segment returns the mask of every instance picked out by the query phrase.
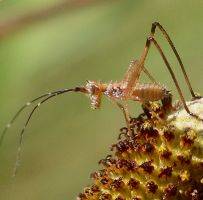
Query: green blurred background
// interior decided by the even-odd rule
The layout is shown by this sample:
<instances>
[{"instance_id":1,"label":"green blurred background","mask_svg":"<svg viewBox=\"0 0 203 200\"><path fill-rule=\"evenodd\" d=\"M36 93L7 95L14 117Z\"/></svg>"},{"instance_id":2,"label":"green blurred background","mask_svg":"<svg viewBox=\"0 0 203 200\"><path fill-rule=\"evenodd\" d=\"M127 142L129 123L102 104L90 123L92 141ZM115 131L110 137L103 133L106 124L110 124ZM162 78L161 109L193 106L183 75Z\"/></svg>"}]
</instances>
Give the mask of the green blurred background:
<instances>
[{"instance_id":1,"label":"green blurred background","mask_svg":"<svg viewBox=\"0 0 203 200\"><path fill-rule=\"evenodd\" d=\"M153 21L159 21L166 29L172 38L182 58L194 88L198 92L203 93L202 77L203 78L202 66L203 20L203 1L186 1L156 0L152 1L142 0L107 0L103 1L92 2L86 5L75 5L67 10L63 10L43 20L32 21L18 29L11 31L0 38L0 124L1 130L21 105L31 99L44 93L61 88L69 88L85 84L85 80L99 80L103 82L121 80L131 60L139 57L142 52ZM26 109L9 131L0 150L0 199L9 200L35 200L54 199L67 200L75 199L78 193L82 191L84 186L92 182L88 176L99 168L97 163L99 159L103 158L110 153L109 147L116 142L120 127L125 125L122 114L119 109L104 97L101 110L90 110L90 102L84 95L71 93L56 98L46 103L36 112L27 128L23 144L23 152L20 166L16 177L12 180L11 176L15 161L19 137L19 132L29 113L30 109ZM39 9L43 9L61 1L51 0L1 0L0 5L0 24L12 19L34 12ZM175 87L156 49L152 47L145 65L157 79L171 90L176 100L178 96ZM157 37L172 65L183 90L185 96L188 100L190 96L174 55L161 34L157 32ZM140 110L140 104L133 101L130 105L131 112L135 117ZM141 81L147 82L146 78L142 76Z\"/></svg>"}]
</instances>

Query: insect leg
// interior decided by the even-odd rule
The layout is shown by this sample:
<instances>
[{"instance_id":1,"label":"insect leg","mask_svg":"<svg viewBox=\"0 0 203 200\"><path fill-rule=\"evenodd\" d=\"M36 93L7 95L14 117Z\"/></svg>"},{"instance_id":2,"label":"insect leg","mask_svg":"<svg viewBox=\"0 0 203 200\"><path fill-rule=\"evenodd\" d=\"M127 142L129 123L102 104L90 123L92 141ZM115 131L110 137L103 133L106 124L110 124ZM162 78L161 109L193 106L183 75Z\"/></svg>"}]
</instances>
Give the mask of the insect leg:
<instances>
[{"instance_id":1,"label":"insect leg","mask_svg":"<svg viewBox=\"0 0 203 200\"><path fill-rule=\"evenodd\" d=\"M147 40L147 44L148 42L148 41L153 43L159 52L161 56L164 61L164 62L168 69L174 82L179 94L180 98L187 113L192 116L199 120L203 121L203 119L202 119L198 116L191 112L190 111L187 105L186 104L186 103L181 90L179 86L178 82L172 69L164 53L163 52L163 51L157 42L153 37L149 37Z\"/></svg>"},{"instance_id":2,"label":"insect leg","mask_svg":"<svg viewBox=\"0 0 203 200\"><path fill-rule=\"evenodd\" d=\"M132 129L131 131L130 124L130 116L127 108L123 106L120 102L118 102L115 98L109 97L110 100L120 108L123 113L126 123L129 133L129 136L133 136Z\"/></svg>"},{"instance_id":3,"label":"insect leg","mask_svg":"<svg viewBox=\"0 0 203 200\"><path fill-rule=\"evenodd\" d=\"M152 22L151 32L150 36L153 37L154 37L155 32L156 28L157 27L158 27L162 34L163 34L170 45L178 61L182 71L184 75L184 77L186 81L191 94L193 98L198 98L195 94L193 90L189 79L184 66L180 57L171 39L166 31L159 22L154 22L153 24Z\"/></svg>"}]
</instances>

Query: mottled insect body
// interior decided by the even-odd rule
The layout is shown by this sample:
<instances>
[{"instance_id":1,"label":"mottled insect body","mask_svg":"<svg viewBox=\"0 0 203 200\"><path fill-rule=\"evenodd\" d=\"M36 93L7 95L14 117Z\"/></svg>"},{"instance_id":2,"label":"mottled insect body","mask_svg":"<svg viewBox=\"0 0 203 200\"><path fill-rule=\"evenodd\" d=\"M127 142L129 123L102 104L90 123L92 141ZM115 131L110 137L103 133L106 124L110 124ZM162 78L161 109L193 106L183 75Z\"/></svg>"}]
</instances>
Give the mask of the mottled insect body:
<instances>
[{"instance_id":1,"label":"mottled insect body","mask_svg":"<svg viewBox=\"0 0 203 200\"><path fill-rule=\"evenodd\" d=\"M151 101L157 101L168 97L169 93L169 92L165 87L160 84L154 83L136 83L134 87L132 88L131 93L128 93L128 88L125 86L128 85L122 82L118 82L102 84L103 83L92 81L87 81L85 88L87 90L87 94L89 97L91 101L91 105L93 109L96 109L100 107L101 103L101 99L103 95L104 95L110 98L114 98L120 100L130 100L139 101L143 103L145 103Z\"/></svg>"},{"instance_id":2,"label":"mottled insect body","mask_svg":"<svg viewBox=\"0 0 203 200\"><path fill-rule=\"evenodd\" d=\"M125 88L123 86L121 82L117 82L113 83L109 83L106 89L106 91L104 91L104 95L108 96L106 97L116 98L121 100L125 100L126 94L125 92Z\"/></svg>"},{"instance_id":3,"label":"mottled insect body","mask_svg":"<svg viewBox=\"0 0 203 200\"><path fill-rule=\"evenodd\" d=\"M94 109L96 109L100 107L101 103L101 99L103 95L104 95L110 98L114 98L122 100L125 100L125 88L122 88L122 84L120 82L102 83L88 80L86 85L85 88L89 97L91 101L91 107Z\"/></svg>"}]
</instances>

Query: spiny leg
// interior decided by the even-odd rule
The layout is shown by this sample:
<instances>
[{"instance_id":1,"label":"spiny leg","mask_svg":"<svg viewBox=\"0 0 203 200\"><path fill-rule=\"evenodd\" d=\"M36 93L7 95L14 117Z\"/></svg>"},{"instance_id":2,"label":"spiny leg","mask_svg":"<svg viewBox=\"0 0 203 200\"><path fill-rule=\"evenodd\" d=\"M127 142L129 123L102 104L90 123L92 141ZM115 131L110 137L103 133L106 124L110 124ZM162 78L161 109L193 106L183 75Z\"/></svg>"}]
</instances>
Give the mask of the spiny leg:
<instances>
[{"instance_id":1,"label":"spiny leg","mask_svg":"<svg viewBox=\"0 0 203 200\"><path fill-rule=\"evenodd\" d=\"M142 69L143 71L149 78L152 82L157 83L155 79L154 78L144 66L144 62L148 52L148 47L145 47L144 51L141 58L139 60L135 60L131 61L130 65L122 81L122 87L125 87L125 90L126 96L131 95L131 91L132 92L134 87L138 81L140 77L140 76Z\"/></svg>"},{"instance_id":2,"label":"spiny leg","mask_svg":"<svg viewBox=\"0 0 203 200\"><path fill-rule=\"evenodd\" d=\"M110 100L120 108L123 113L126 123L129 133L129 136L133 136L133 133L130 127L130 118L129 113L127 108L126 108L114 98L110 97L109 98Z\"/></svg>"},{"instance_id":3,"label":"spiny leg","mask_svg":"<svg viewBox=\"0 0 203 200\"><path fill-rule=\"evenodd\" d=\"M137 82L140 76L141 71L143 70L143 71L149 78L152 82L157 83L157 81L155 79L144 66L144 64L146 57L147 57L150 46L150 40L147 40L146 43L143 53L140 59L138 60L134 60L132 63L132 64L128 70L127 74L125 76L123 81L125 85L125 82L128 82L129 79L132 82L129 84L127 84L127 94L131 92L133 89L133 87ZM158 119L161 121L160 117L157 116L157 120ZM148 107L149 111L151 111L150 107L149 109Z\"/></svg>"},{"instance_id":4,"label":"spiny leg","mask_svg":"<svg viewBox=\"0 0 203 200\"><path fill-rule=\"evenodd\" d=\"M145 74L149 77L152 82L156 83L156 81L146 68L144 66L144 62L148 53L149 48L147 44L144 49L144 51L140 59L138 60L133 60L130 65L122 81L122 86L125 87L125 91L127 96L131 94L132 91L134 86L135 86L138 81L140 77L141 71L143 70Z\"/></svg>"},{"instance_id":5,"label":"spiny leg","mask_svg":"<svg viewBox=\"0 0 203 200\"><path fill-rule=\"evenodd\" d=\"M184 66L182 61L172 41L170 37L166 31L159 22L156 22L152 23L152 24L150 36L154 38L154 36L156 28L157 27L159 28L161 32L165 37L172 49L178 61L180 66L181 66L181 69L184 75L184 77L186 81L191 94L193 98L200 98L196 96L193 90L189 79Z\"/></svg>"},{"instance_id":6,"label":"spiny leg","mask_svg":"<svg viewBox=\"0 0 203 200\"><path fill-rule=\"evenodd\" d=\"M146 42L145 48L140 60L139 61L140 66L139 64L141 70L143 69L145 60L148 54L151 43L152 42L158 50L168 69L174 82L177 89L182 102L185 109L188 114L194 117L199 120L203 121L200 117L195 114L191 112L186 104L186 103L181 90L178 83L174 73L167 59L162 50L156 41L153 37L149 37Z\"/></svg>"},{"instance_id":7,"label":"spiny leg","mask_svg":"<svg viewBox=\"0 0 203 200\"><path fill-rule=\"evenodd\" d=\"M154 80L154 79L144 67L144 61L148 51L148 48L145 48L141 58L138 60L133 60L130 64L130 65L122 81L122 87L126 88L125 89L125 92L126 96L130 96L132 91L133 91L133 87L135 86L139 79L141 73L143 69L144 71L148 76Z\"/></svg>"},{"instance_id":8,"label":"spiny leg","mask_svg":"<svg viewBox=\"0 0 203 200\"><path fill-rule=\"evenodd\" d=\"M150 36L147 40L147 43L150 48L150 43L153 42L153 43L159 52L161 56L164 61L165 65L166 65L175 84L176 88L177 89L182 102L185 109L188 114L194 117L199 120L203 121L200 117L195 114L191 112L186 104L186 102L183 95L178 83L178 82L172 69L164 53L163 52L163 51L155 39L151 37Z\"/></svg>"}]
</instances>

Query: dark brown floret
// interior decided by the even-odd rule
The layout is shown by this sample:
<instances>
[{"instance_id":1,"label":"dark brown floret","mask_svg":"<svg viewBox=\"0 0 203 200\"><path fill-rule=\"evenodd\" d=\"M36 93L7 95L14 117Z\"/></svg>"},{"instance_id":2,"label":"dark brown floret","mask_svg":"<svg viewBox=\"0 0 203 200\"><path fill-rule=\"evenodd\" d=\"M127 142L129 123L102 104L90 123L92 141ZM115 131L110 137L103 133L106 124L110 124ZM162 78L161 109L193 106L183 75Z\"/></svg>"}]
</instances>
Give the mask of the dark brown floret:
<instances>
[{"instance_id":1,"label":"dark brown floret","mask_svg":"<svg viewBox=\"0 0 203 200\"><path fill-rule=\"evenodd\" d=\"M139 130L140 130L140 128L144 121L146 117L144 113L140 114L137 118L131 118L130 121L131 127L136 129Z\"/></svg>"},{"instance_id":2,"label":"dark brown floret","mask_svg":"<svg viewBox=\"0 0 203 200\"><path fill-rule=\"evenodd\" d=\"M116 198L114 199L116 200L126 200L126 198L119 196Z\"/></svg>"},{"instance_id":3,"label":"dark brown floret","mask_svg":"<svg viewBox=\"0 0 203 200\"><path fill-rule=\"evenodd\" d=\"M197 167L203 170L203 161L198 163L200 164L198 166L200 167Z\"/></svg>"},{"instance_id":4,"label":"dark brown floret","mask_svg":"<svg viewBox=\"0 0 203 200\"><path fill-rule=\"evenodd\" d=\"M152 153L155 149L154 145L149 142L147 142L143 144L142 147L142 151L148 153Z\"/></svg>"},{"instance_id":5,"label":"dark brown floret","mask_svg":"<svg viewBox=\"0 0 203 200\"><path fill-rule=\"evenodd\" d=\"M188 191L186 193L187 196L192 200L202 200L199 193L197 189L192 188L188 189Z\"/></svg>"},{"instance_id":6,"label":"dark brown floret","mask_svg":"<svg viewBox=\"0 0 203 200\"><path fill-rule=\"evenodd\" d=\"M191 147L189 146L193 145L194 141L194 139L190 138L190 136L186 134L187 135L184 135L181 137L180 144L181 147Z\"/></svg>"},{"instance_id":7,"label":"dark brown floret","mask_svg":"<svg viewBox=\"0 0 203 200\"><path fill-rule=\"evenodd\" d=\"M113 180L110 184L110 189L114 191L118 191L118 190L122 189L125 184L124 183L122 180L122 178L117 179Z\"/></svg>"},{"instance_id":8,"label":"dark brown floret","mask_svg":"<svg viewBox=\"0 0 203 200\"><path fill-rule=\"evenodd\" d=\"M141 144L138 142L132 139L130 140L129 141L129 145L130 149L134 151L135 152L140 152L142 149L142 144Z\"/></svg>"},{"instance_id":9,"label":"dark brown floret","mask_svg":"<svg viewBox=\"0 0 203 200\"><path fill-rule=\"evenodd\" d=\"M80 193L77 198L77 200L87 200L88 199L86 195L82 193Z\"/></svg>"},{"instance_id":10,"label":"dark brown floret","mask_svg":"<svg viewBox=\"0 0 203 200\"><path fill-rule=\"evenodd\" d=\"M129 190L137 190L139 188L140 182L132 178L131 178L127 184L129 188Z\"/></svg>"},{"instance_id":11,"label":"dark brown floret","mask_svg":"<svg viewBox=\"0 0 203 200\"><path fill-rule=\"evenodd\" d=\"M103 177L108 176L108 174L107 169L103 169L101 170L100 170L91 174L90 177L91 178L97 180L98 180Z\"/></svg>"},{"instance_id":12,"label":"dark brown floret","mask_svg":"<svg viewBox=\"0 0 203 200\"><path fill-rule=\"evenodd\" d=\"M109 179L105 178L103 178L100 180L101 184L106 185L109 183Z\"/></svg>"},{"instance_id":13,"label":"dark brown floret","mask_svg":"<svg viewBox=\"0 0 203 200\"><path fill-rule=\"evenodd\" d=\"M121 169L125 167L127 162L127 160L123 159L118 159L115 164L115 165L117 169Z\"/></svg>"},{"instance_id":14,"label":"dark brown floret","mask_svg":"<svg viewBox=\"0 0 203 200\"><path fill-rule=\"evenodd\" d=\"M170 142L175 139L175 135L174 132L173 132L169 130L165 131L164 132L164 137L168 143L169 142Z\"/></svg>"},{"instance_id":15,"label":"dark brown floret","mask_svg":"<svg viewBox=\"0 0 203 200\"><path fill-rule=\"evenodd\" d=\"M137 197L133 197L132 200L143 200L141 198Z\"/></svg>"},{"instance_id":16,"label":"dark brown floret","mask_svg":"<svg viewBox=\"0 0 203 200\"><path fill-rule=\"evenodd\" d=\"M161 152L160 155L161 159L166 159L166 160L170 159L170 158L172 154L173 153L168 150L165 150Z\"/></svg>"},{"instance_id":17,"label":"dark brown floret","mask_svg":"<svg viewBox=\"0 0 203 200\"><path fill-rule=\"evenodd\" d=\"M158 185L153 181L148 181L146 184L147 191L151 193L155 194L158 188Z\"/></svg>"},{"instance_id":18,"label":"dark brown floret","mask_svg":"<svg viewBox=\"0 0 203 200\"><path fill-rule=\"evenodd\" d=\"M179 155L177 157L178 161L180 161L180 164L183 165L184 164L189 165L191 162L191 158L187 156Z\"/></svg>"},{"instance_id":19,"label":"dark brown floret","mask_svg":"<svg viewBox=\"0 0 203 200\"><path fill-rule=\"evenodd\" d=\"M140 169L141 168L146 172L150 174L153 172L154 168L153 164L152 166L152 161L147 161L149 162L145 162L140 165Z\"/></svg>"},{"instance_id":20,"label":"dark brown floret","mask_svg":"<svg viewBox=\"0 0 203 200\"><path fill-rule=\"evenodd\" d=\"M118 159L115 164L116 168L119 169L124 169L128 171L135 171L138 167L138 166L135 161L122 159Z\"/></svg>"},{"instance_id":21,"label":"dark brown floret","mask_svg":"<svg viewBox=\"0 0 203 200\"><path fill-rule=\"evenodd\" d=\"M93 196L94 194L94 192L90 189L92 188L87 187L86 189L85 187L84 193L88 196Z\"/></svg>"},{"instance_id":22,"label":"dark brown floret","mask_svg":"<svg viewBox=\"0 0 203 200\"><path fill-rule=\"evenodd\" d=\"M99 200L113 200L111 195L109 194L104 193L100 195L102 196L99 197Z\"/></svg>"},{"instance_id":23,"label":"dark brown floret","mask_svg":"<svg viewBox=\"0 0 203 200\"><path fill-rule=\"evenodd\" d=\"M109 155L104 159L102 159L97 163L102 164L107 167L108 167L112 164L113 160L110 158L113 156Z\"/></svg>"},{"instance_id":24,"label":"dark brown floret","mask_svg":"<svg viewBox=\"0 0 203 200\"><path fill-rule=\"evenodd\" d=\"M128 141L127 140L121 141L117 144L113 145L112 146L112 151L114 147L115 147L117 151L121 153L126 152L129 148Z\"/></svg>"},{"instance_id":25,"label":"dark brown floret","mask_svg":"<svg viewBox=\"0 0 203 200\"><path fill-rule=\"evenodd\" d=\"M153 139L158 137L158 135L159 135L157 130L152 128L148 128L150 129L145 129L142 131L145 136L146 140L148 140L152 138L153 138Z\"/></svg>"},{"instance_id":26,"label":"dark brown floret","mask_svg":"<svg viewBox=\"0 0 203 200\"><path fill-rule=\"evenodd\" d=\"M158 176L160 178L164 177L163 176L167 177L171 177L172 175L172 167L166 166L162 168L161 168L160 172L161 171Z\"/></svg>"},{"instance_id":27,"label":"dark brown floret","mask_svg":"<svg viewBox=\"0 0 203 200\"><path fill-rule=\"evenodd\" d=\"M133 172L137 170L138 168L138 166L136 162L132 160L128 160L126 163L126 168L128 171L132 171Z\"/></svg>"},{"instance_id":28,"label":"dark brown floret","mask_svg":"<svg viewBox=\"0 0 203 200\"><path fill-rule=\"evenodd\" d=\"M164 190L164 195L163 199L168 199L168 198L176 195L177 189L177 185L175 184L169 183Z\"/></svg>"},{"instance_id":29,"label":"dark brown floret","mask_svg":"<svg viewBox=\"0 0 203 200\"><path fill-rule=\"evenodd\" d=\"M99 187L95 184L94 183L91 187L92 192L95 193L101 192L100 191Z\"/></svg>"}]
</instances>

